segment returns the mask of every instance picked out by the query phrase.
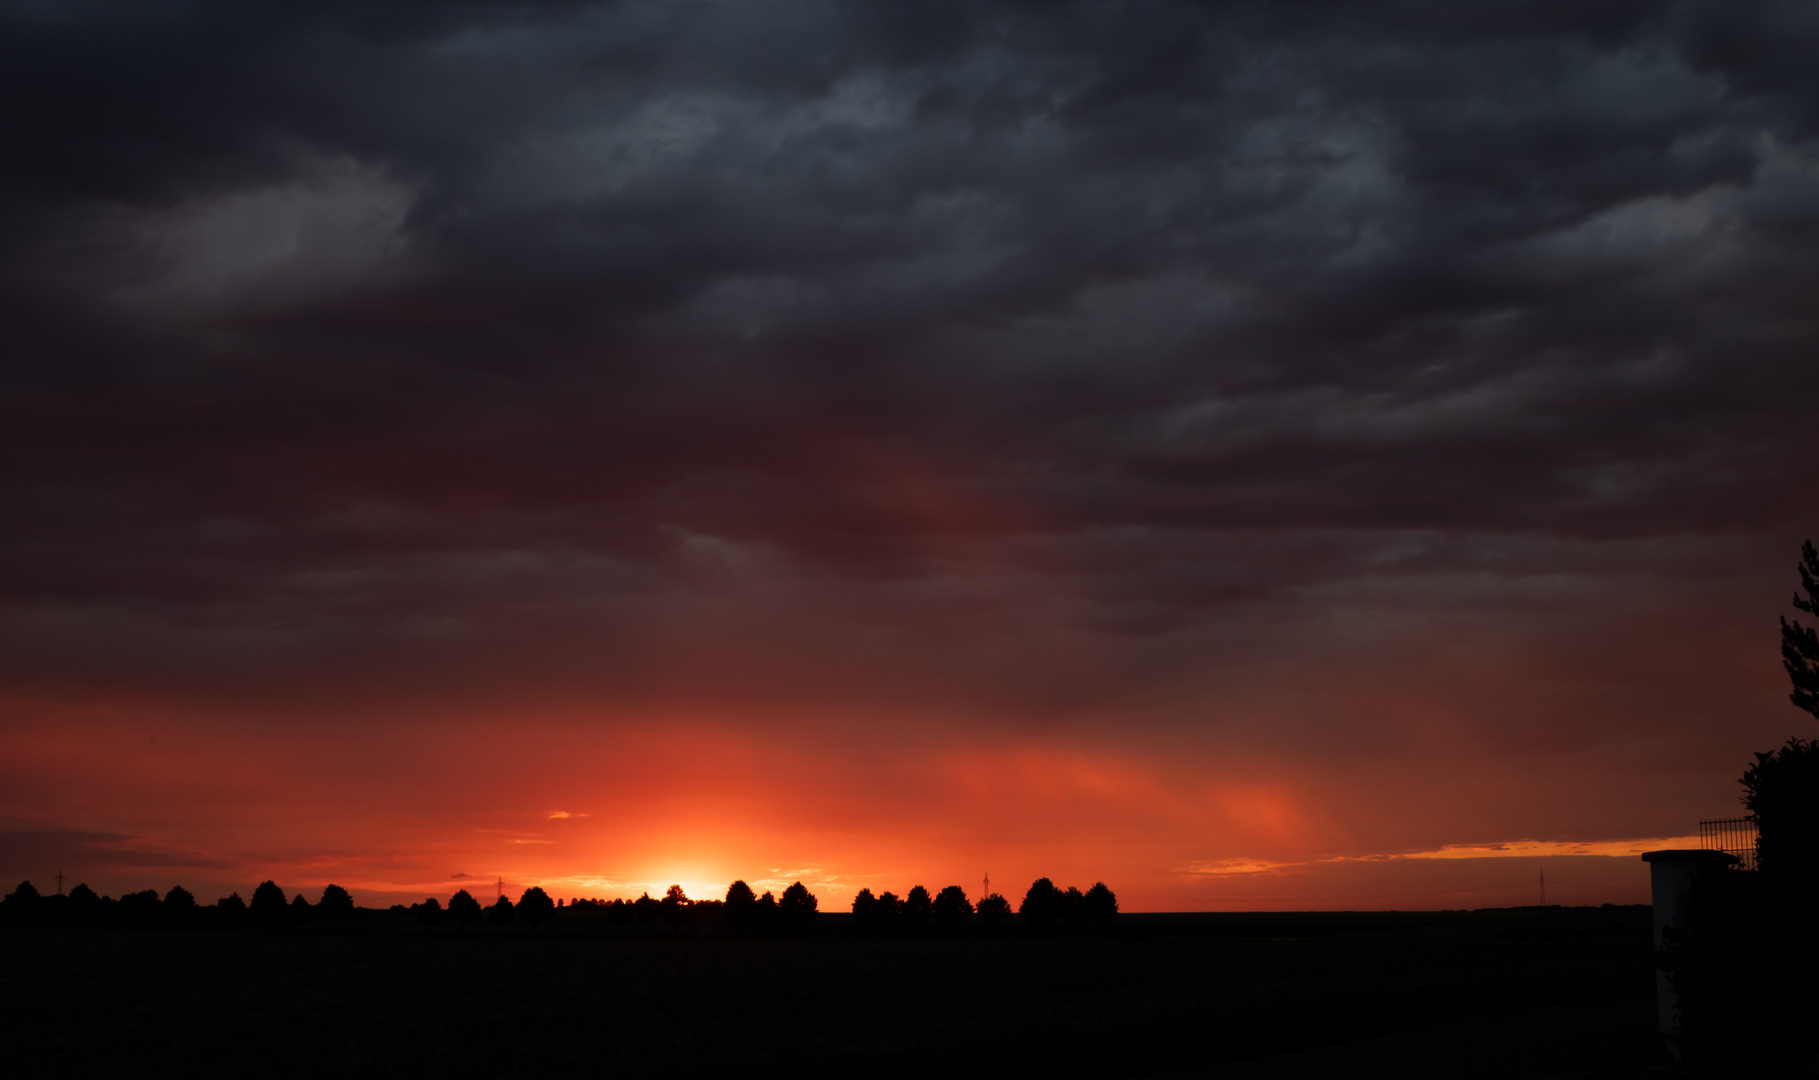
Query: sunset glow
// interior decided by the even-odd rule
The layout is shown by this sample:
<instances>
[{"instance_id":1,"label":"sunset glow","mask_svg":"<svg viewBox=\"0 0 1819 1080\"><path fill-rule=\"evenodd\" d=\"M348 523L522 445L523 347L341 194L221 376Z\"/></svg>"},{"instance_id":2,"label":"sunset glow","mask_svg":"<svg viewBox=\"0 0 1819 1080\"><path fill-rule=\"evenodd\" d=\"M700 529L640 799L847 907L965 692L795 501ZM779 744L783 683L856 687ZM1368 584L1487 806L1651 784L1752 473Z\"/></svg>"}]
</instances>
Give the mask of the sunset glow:
<instances>
[{"instance_id":1,"label":"sunset glow","mask_svg":"<svg viewBox=\"0 0 1819 1080\"><path fill-rule=\"evenodd\" d=\"M1 238L0 878L128 891L184 884L208 902L272 878L293 894L341 883L365 906L541 887L562 898L807 887L836 912L862 887L1024 891L1035 877L1115 889L1124 911L1474 907L1549 903L1646 903L1645 849L1695 845L1699 820L1737 816L1741 770L1811 720L1789 706L1777 639L1802 538L1817 534L1812 401L1819 400L1819 143L1802 97L1650 8L1570 31L1547 18L1417 29L1344 5L1310 19L1243 5L1031 9L984 4L873 18L867 5L475 5L379 13L312 5L217 27L190 5L8 12L1 71L35 118L10 128ZM1737 55L1793 39L1770 26Z\"/></svg>"}]
</instances>

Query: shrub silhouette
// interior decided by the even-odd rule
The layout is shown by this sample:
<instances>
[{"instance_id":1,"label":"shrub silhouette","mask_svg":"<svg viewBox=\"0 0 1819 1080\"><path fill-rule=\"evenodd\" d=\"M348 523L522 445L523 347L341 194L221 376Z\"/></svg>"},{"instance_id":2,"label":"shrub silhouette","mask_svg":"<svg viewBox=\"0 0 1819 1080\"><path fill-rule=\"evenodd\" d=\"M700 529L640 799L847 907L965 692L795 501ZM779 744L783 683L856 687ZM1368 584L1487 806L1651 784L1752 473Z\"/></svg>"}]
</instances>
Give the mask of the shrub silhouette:
<instances>
[{"instance_id":1,"label":"shrub silhouette","mask_svg":"<svg viewBox=\"0 0 1819 1080\"><path fill-rule=\"evenodd\" d=\"M487 912L488 919L496 925L503 926L509 923L513 918L515 914L514 906L508 897L501 894Z\"/></svg>"},{"instance_id":2,"label":"shrub silhouette","mask_svg":"<svg viewBox=\"0 0 1819 1080\"><path fill-rule=\"evenodd\" d=\"M742 880L736 880L729 886L723 904L723 916L726 922L733 925L745 925L751 922L756 914L757 897L747 883Z\"/></svg>"},{"instance_id":3,"label":"shrub silhouette","mask_svg":"<svg viewBox=\"0 0 1819 1080\"><path fill-rule=\"evenodd\" d=\"M995 923L1011 915L1011 907L1009 901L999 893L992 893L980 900L976 910L982 921L989 923Z\"/></svg>"},{"instance_id":4,"label":"shrub silhouette","mask_svg":"<svg viewBox=\"0 0 1819 1080\"><path fill-rule=\"evenodd\" d=\"M939 922L952 924L962 920L973 913L973 906L968 900L963 889L957 885L951 885L942 889L933 900L931 907L931 914Z\"/></svg>"},{"instance_id":5,"label":"shrub silhouette","mask_svg":"<svg viewBox=\"0 0 1819 1080\"><path fill-rule=\"evenodd\" d=\"M1033 882L1018 908L1018 913L1034 924L1043 925L1053 921L1061 914L1062 895L1049 878L1043 877Z\"/></svg>"},{"instance_id":6,"label":"shrub silhouette","mask_svg":"<svg viewBox=\"0 0 1819 1080\"><path fill-rule=\"evenodd\" d=\"M930 895L925 887L916 884L907 894L903 903L903 917L906 922L913 924L925 923L931 915L932 904Z\"/></svg>"},{"instance_id":7,"label":"shrub silhouette","mask_svg":"<svg viewBox=\"0 0 1819 1080\"><path fill-rule=\"evenodd\" d=\"M462 889L452 896L447 908L449 916L462 925L469 925L478 920L483 912L480 904L467 890Z\"/></svg>"},{"instance_id":8,"label":"shrub silhouette","mask_svg":"<svg viewBox=\"0 0 1819 1080\"><path fill-rule=\"evenodd\" d=\"M526 921L534 925L540 924L554 918L556 911L555 904L542 887L534 886L529 888L522 894L517 906L517 913Z\"/></svg>"},{"instance_id":9,"label":"shrub silhouette","mask_svg":"<svg viewBox=\"0 0 1819 1080\"><path fill-rule=\"evenodd\" d=\"M19 886L0 903L0 910L10 919L18 920L35 916L43 907L41 895L28 879L21 882Z\"/></svg>"},{"instance_id":10,"label":"shrub silhouette","mask_svg":"<svg viewBox=\"0 0 1819 1080\"><path fill-rule=\"evenodd\" d=\"M680 884L671 884L660 902L661 913L667 922L676 923L692 917L691 902Z\"/></svg>"},{"instance_id":11,"label":"shrub silhouette","mask_svg":"<svg viewBox=\"0 0 1819 1080\"><path fill-rule=\"evenodd\" d=\"M1756 763L1749 767L1740 781L1745 789L1744 803L1758 823L1757 853L1759 871L1779 877L1809 879L1819 872L1819 741L1794 738L1773 752L1756 754Z\"/></svg>"},{"instance_id":12,"label":"shrub silhouette","mask_svg":"<svg viewBox=\"0 0 1819 1080\"><path fill-rule=\"evenodd\" d=\"M417 920L427 926L434 926L440 923L445 913L440 904L433 896L420 903L412 906L410 910Z\"/></svg>"},{"instance_id":13,"label":"shrub silhouette","mask_svg":"<svg viewBox=\"0 0 1819 1080\"><path fill-rule=\"evenodd\" d=\"M352 915L355 907L353 899L347 890L338 885L331 883L325 887L317 905L319 916L329 919L341 919Z\"/></svg>"},{"instance_id":14,"label":"shrub silhouette","mask_svg":"<svg viewBox=\"0 0 1819 1080\"><path fill-rule=\"evenodd\" d=\"M818 899L798 881L786 889L778 902L779 915L787 921L800 922L813 918L818 909Z\"/></svg>"},{"instance_id":15,"label":"shrub silhouette","mask_svg":"<svg viewBox=\"0 0 1819 1080\"><path fill-rule=\"evenodd\" d=\"M193 894L178 884L172 887L163 898L161 903L164 911L173 916L180 917L186 916L195 910L197 905Z\"/></svg>"},{"instance_id":16,"label":"shrub silhouette","mask_svg":"<svg viewBox=\"0 0 1819 1080\"><path fill-rule=\"evenodd\" d=\"M271 880L267 880L259 885L255 890L248 907L249 913L256 918L271 920L283 917L287 912L286 900L280 887Z\"/></svg>"},{"instance_id":17,"label":"shrub silhouette","mask_svg":"<svg viewBox=\"0 0 1819 1080\"><path fill-rule=\"evenodd\" d=\"M1082 915L1088 920L1096 922L1106 922L1116 917L1118 910L1115 894L1102 882L1097 882L1086 892L1081 905Z\"/></svg>"},{"instance_id":18,"label":"shrub silhouette","mask_svg":"<svg viewBox=\"0 0 1819 1080\"><path fill-rule=\"evenodd\" d=\"M296 921L306 921L312 918L316 913L300 891L292 902L289 908L290 917Z\"/></svg>"},{"instance_id":19,"label":"shrub silhouette","mask_svg":"<svg viewBox=\"0 0 1819 1080\"><path fill-rule=\"evenodd\" d=\"M79 920L88 920L98 917L103 905L100 897L84 883L80 883L69 891L67 909L72 917Z\"/></svg>"},{"instance_id":20,"label":"shrub silhouette","mask_svg":"<svg viewBox=\"0 0 1819 1080\"><path fill-rule=\"evenodd\" d=\"M160 899L155 889L122 894L119 903L119 912L122 918L133 923L143 923L151 921L158 915Z\"/></svg>"},{"instance_id":21,"label":"shrub silhouette","mask_svg":"<svg viewBox=\"0 0 1819 1080\"><path fill-rule=\"evenodd\" d=\"M218 916L228 922L236 922L247 915L248 907L246 902L239 897L237 892L233 892L227 897L220 899L215 906Z\"/></svg>"}]
</instances>

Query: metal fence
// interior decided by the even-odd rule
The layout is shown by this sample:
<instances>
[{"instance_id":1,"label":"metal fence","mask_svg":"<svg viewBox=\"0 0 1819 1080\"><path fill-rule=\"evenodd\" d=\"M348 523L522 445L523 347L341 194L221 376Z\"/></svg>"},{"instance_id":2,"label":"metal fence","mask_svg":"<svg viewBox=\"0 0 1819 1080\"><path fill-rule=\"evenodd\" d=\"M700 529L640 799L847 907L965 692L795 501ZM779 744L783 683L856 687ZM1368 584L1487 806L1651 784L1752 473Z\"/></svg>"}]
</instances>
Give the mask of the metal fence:
<instances>
[{"instance_id":1,"label":"metal fence","mask_svg":"<svg viewBox=\"0 0 1819 1080\"><path fill-rule=\"evenodd\" d=\"M1702 849L1722 851L1735 856L1740 860L1733 868L1740 870L1755 870L1757 863L1758 822L1752 818L1703 820L1699 822Z\"/></svg>"}]
</instances>

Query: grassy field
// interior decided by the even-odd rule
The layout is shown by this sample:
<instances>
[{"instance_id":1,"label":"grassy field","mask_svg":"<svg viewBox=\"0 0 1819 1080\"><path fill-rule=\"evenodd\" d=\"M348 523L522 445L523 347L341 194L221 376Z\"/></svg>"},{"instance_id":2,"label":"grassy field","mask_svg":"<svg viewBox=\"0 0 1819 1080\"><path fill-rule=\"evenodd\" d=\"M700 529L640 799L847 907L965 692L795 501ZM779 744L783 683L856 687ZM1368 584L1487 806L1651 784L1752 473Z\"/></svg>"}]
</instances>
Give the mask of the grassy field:
<instances>
[{"instance_id":1,"label":"grassy field","mask_svg":"<svg viewBox=\"0 0 1819 1080\"><path fill-rule=\"evenodd\" d=\"M480 1071L489 1076L752 1075L840 1070L865 1074L1040 1067L1058 1075L1128 1075L1192 1068L1568 1001L1646 994L1653 985L1646 907L1409 914L1125 915L1108 927L862 936L845 916L822 916L797 938L739 939L710 920L678 927L613 925L581 914L541 927L428 932L396 920L374 919L343 927L239 933L27 927L0 928L7 1059L37 1074L408 1075Z\"/></svg>"}]
</instances>

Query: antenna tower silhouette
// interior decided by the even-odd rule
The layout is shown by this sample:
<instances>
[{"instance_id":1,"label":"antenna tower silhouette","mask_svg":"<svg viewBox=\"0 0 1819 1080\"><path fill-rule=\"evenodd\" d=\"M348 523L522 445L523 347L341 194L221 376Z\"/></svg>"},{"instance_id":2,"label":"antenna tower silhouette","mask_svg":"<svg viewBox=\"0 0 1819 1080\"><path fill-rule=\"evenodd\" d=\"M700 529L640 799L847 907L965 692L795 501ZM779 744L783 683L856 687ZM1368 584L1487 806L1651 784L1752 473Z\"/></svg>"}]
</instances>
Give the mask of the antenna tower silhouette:
<instances>
[{"instance_id":1,"label":"antenna tower silhouette","mask_svg":"<svg viewBox=\"0 0 1819 1080\"><path fill-rule=\"evenodd\" d=\"M982 899L991 895L989 873L987 871L984 876L983 889L981 896Z\"/></svg>"},{"instance_id":2,"label":"antenna tower silhouette","mask_svg":"<svg viewBox=\"0 0 1819 1080\"><path fill-rule=\"evenodd\" d=\"M1545 873L1543 869L1539 874L1540 906L1547 906L1545 887Z\"/></svg>"},{"instance_id":3,"label":"antenna tower silhouette","mask_svg":"<svg viewBox=\"0 0 1819 1080\"><path fill-rule=\"evenodd\" d=\"M499 876L496 881L496 898L502 898L503 892L502 876Z\"/></svg>"},{"instance_id":4,"label":"antenna tower silhouette","mask_svg":"<svg viewBox=\"0 0 1819 1080\"><path fill-rule=\"evenodd\" d=\"M58 896L63 894L63 886L64 874L60 869L56 875L58 884L57 892Z\"/></svg>"}]
</instances>

